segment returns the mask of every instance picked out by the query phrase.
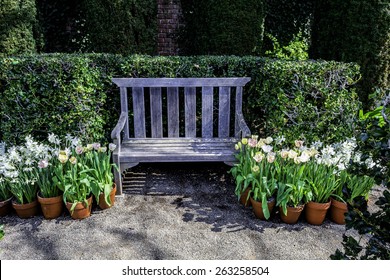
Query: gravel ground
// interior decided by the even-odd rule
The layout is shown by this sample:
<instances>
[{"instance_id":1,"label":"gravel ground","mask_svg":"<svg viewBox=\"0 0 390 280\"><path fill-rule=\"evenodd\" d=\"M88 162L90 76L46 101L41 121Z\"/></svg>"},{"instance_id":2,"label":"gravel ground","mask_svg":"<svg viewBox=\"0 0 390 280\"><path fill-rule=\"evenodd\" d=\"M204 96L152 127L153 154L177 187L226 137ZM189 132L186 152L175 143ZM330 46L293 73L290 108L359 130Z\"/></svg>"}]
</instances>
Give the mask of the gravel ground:
<instances>
[{"instance_id":1,"label":"gravel ground","mask_svg":"<svg viewBox=\"0 0 390 280\"><path fill-rule=\"evenodd\" d=\"M342 235L346 227L332 223L327 219L322 226L312 226L306 223L303 218L295 225L283 224L276 213L269 222L256 219L252 211L239 205L234 195L234 185L231 177L227 172L230 168L222 164L162 164L142 164L130 170L126 175L124 186L125 196L118 198L114 207L103 211L94 208L91 217L80 221L72 220L67 212L56 220L44 220L42 216L24 220L20 219L14 214L0 219L5 231L5 237L0 242L0 259L44 259L74 259L126 260L193 259L265 259L282 260L280 259L317 260L327 259L337 248L341 248Z\"/></svg>"}]
</instances>

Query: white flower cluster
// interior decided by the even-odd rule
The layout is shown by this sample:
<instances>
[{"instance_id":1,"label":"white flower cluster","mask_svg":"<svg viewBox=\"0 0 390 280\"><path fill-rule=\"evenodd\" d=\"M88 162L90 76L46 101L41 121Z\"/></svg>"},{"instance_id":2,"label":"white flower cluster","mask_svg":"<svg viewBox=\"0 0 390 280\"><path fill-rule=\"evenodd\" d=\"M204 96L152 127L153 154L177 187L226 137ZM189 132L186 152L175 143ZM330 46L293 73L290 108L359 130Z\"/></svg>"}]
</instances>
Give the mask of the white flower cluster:
<instances>
[{"instance_id":1,"label":"white flower cluster","mask_svg":"<svg viewBox=\"0 0 390 280\"><path fill-rule=\"evenodd\" d=\"M357 144L355 138L349 138L344 141L324 146L321 150L320 148L320 153L316 157L316 162L321 164L337 166L338 170L345 170L351 163L364 164L370 169L371 169L377 165L370 157L363 161L361 159L361 152L356 152ZM317 142L321 146L323 146L321 142Z\"/></svg>"},{"instance_id":2,"label":"white flower cluster","mask_svg":"<svg viewBox=\"0 0 390 280\"><path fill-rule=\"evenodd\" d=\"M10 148L0 156L0 176L1 180L8 179L11 183L15 183L22 179L22 176L26 180L27 177L20 174L24 173L31 173L35 167L46 168L49 164L50 159L59 155L61 142L57 136L53 134L49 134L48 141L53 145L45 145L34 140L31 136L26 136L24 145L14 146ZM70 155L71 148L79 144L79 139L66 135L64 144L70 145L64 148ZM34 175L29 174L28 178L28 182L24 181L24 183L34 183Z\"/></svg>"}]
</instances>

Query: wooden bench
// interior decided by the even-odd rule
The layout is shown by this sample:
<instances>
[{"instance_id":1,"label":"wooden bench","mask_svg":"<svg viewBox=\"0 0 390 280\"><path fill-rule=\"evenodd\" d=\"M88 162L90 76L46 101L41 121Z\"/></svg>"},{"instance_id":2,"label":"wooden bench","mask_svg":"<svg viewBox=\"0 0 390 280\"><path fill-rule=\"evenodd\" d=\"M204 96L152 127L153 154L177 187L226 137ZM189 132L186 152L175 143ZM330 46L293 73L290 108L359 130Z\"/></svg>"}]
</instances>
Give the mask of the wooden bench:
<instances>
[{"instance_id":1,"label":"wooden bench","mask_svg":"<svg viewBox=\"0 0 390 280\"><path fill-rule=\"evenodd\" d=\"M142 162L222 162L231 165L236 161L234 146L237 140L250 135L250 131L245 122L242 112L242 102L243 88L250 78L115 78L111 80L120 88L121 112L119 120L112 132L111 136L117 147L113 154L113 161L118 165L120 172L115 171L115 182L117 186L117 195L122 195L122 175L123 171ZM134 130L129 132L128 88L130 89L132 98L132 111ZM235 114L230 114L231 107Z\"/></svg>"}]
</instances>

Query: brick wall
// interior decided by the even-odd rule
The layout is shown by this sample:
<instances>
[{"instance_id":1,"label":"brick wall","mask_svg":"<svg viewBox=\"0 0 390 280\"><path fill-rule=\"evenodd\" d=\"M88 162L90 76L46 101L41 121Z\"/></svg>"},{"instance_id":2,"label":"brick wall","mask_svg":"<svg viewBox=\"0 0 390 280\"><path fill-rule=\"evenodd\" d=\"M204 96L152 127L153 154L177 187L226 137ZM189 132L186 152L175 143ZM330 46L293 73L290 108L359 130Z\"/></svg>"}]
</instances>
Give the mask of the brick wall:
<instances>
[{"instance_id":1,"label":"brick wall","mask_svg":"<svg viewBox=\"0 0 390 280\"><path fill-rule=\"evenodd\" d=\"M159 55L178 55L178 45L175 38L177 33L177 31L181 24L181 15L182 11L181 9L180 0L157 0L158 6L157 19L158 17L158 51Z\"/></svg>"}]
</instances>

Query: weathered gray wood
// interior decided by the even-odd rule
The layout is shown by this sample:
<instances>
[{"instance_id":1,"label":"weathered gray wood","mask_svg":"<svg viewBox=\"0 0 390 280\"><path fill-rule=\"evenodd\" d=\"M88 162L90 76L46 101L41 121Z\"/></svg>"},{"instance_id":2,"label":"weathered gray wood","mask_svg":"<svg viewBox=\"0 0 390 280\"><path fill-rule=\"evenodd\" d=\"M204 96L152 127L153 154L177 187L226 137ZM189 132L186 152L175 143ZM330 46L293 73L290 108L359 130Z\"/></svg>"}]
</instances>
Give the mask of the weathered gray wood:
<instances>
[{"instance_id":1,"label":"weathered gray wood","mask_svg":"<svg viewBox=\"0 0 390 280\"><path fill-rule=\"evenodd\" d=\"M185 90L185 137L192 137L190 138L196 137L196 88L194 87L186 87Z\"/></svg>"},{"instance_id":2,"label":"weathered gray wood","mask_svg":"<svg viewBox=\"0 0 390 280\"><path fill-rule=\"evenodd\" d=\"M220 87L219 90L219 109L218 130L218 137L222 138L226 138L229 137L230 115L230 87Z\"/></svg>"},{"instance_id":3,"label":"weathered gray wood","mask_svg":"<svg viewBox=\"0 0 390 280\"><path fill-rule=\"evenodd\" d=\"M168 113L167 111L168 119L168 137L179 137L179 95L178 88L174 87L169 87L167 90L167 104Z\"/></svg>"},{"instance_id":4,"label":"weathered gray wood","mask_svg":"<svg viewBox=\"0 0 390 280\"><path fill-rule=\"evenodd\" d=\"M144 94L144 89L140 87L133 87L132 91L133 103L134 125L134 134L136 138L145 138L146 136L145 123L145 115Z\"/></svg>"},{"instance_id":5,"label":"weathered gray wood","mask_svg":"<svg viewBox=\"0 0 390 280\"><path fill-rule=\"evenodd\" d=\"M213 87L208 86L206 87L202 87L202 137L205 138L209 138L213 137Z\"/></svg>"},{"instance_id":6,"label":"weathered gray wood","mask_svg":"<svg viewBox=\"0 0 390 280\"><path fill-rule=\"evenodd\" d=\"M111 134L111 137L112 139L120 141L120 134L121 132L124 128L128 118L128 113L124 112L122 112L120 116L119 120L117 124L114 128ZM125 140L127 140L126 138Z\"/></svg>"},{"instance_id":7,"label":"weathered gray wood","mask_svg":"<svg viewBox=\"0 0 390 280\"><path fill-rule=\"evenodd\" d=\"M224 86L243 86L250 81L250 78L244 77L242 78L113 78L112 81L120 87L194 87L211 86L215 87Z\"/></svg>"},{"instance_id":8,"label":"weathered gray wood","mask_svg":"<svg viewBox=\"0 0 390 280\"><path fill-rule=\"evenodd\" d=\"M124 139L129 139L129 133L128 114L128 103L127 92L127 88L123 87L121 87L120 90L121 108L121 115L122 113L126 114L127 117L126 118L125 124L123 128L124 130Z\"/></svg>"},{"instance_id":9,"label":"weathered gray wood","mask_svg":"<svg viewBox=\"0 0 390 280\"><path fill-rule=\"evenodd\" d=\"M162 120L162 103L161 88L157 87L152 87L154 88L150 88L150 102L151 128L151 132L152 138L159 138L163 137Z\"/></svg>"},{"instance_id":10,"label":"weathered gray wood","mask_svg":"<svg viewBox=\"0 0 390 280\"><path fill-rule=\"evenodd\" d=\"M237 138L242 137L246 137L250 135L250 131L244 120L242 112L242 96L243 88L241 87L237 87L236 89L236 93L235 114L235 137Z\"/></svg>"},{"instance_id":11,"label":"weathered gray wood","mask_svg":"<svg viewBox=\"0 0 390 280\"><path fill-rule=\"evenodd\" d=\"M113 141L118 146L113 155L113 160L118 165L120 172L115 171L115 180L118 189L117 194L122 194L122 172L127 168L134 166L140 162L189 162L220 161L231 165L236 161L234 145L242 136L250 136L250 131L245 122L242 112L242 103L243 87L251 78L149 78L145 79L127 78L112 79L121 89L121 115L117 124L112 132ZM202 138L196 138L196 87L202 87ZM150 88L151 132L153 138L146 138L144 88ZM127 87L132 87L134 123L134 138L129 138L128 119L129 114L127 104ZM185 138L179 137L179 114L180 110L179 99L179 87L184 88L185 124ZM162 115L162 87L167 87L167 98L168 138L163 138ZM218 119L218 136L213 137L213 92L215 88L219 88ZM231 87L236 87L235 107L234 118L235 116L234 138L229 136L231 92ZM122 142L120 137L121 131L124 131L124 138Z\"/></svg>"}]
</instances>

